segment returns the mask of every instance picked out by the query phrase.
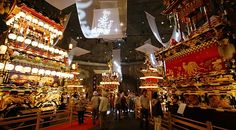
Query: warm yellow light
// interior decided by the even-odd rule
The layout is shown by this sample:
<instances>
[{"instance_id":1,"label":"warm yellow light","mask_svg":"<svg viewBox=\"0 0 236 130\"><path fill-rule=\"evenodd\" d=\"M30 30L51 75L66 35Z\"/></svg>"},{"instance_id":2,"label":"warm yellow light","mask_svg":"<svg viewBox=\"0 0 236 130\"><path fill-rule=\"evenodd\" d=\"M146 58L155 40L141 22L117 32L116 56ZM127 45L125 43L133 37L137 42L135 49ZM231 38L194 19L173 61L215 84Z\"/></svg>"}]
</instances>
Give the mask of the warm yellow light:
<instances>
[{"instance_id":1,"label":"warm yellow light","mask_svg":"<svg viewBox=\"0 0 236 130\"><path fill-rule=\"evenodd\" d=\"M72 49L73 48L73 44L70 43L69 45L69 49Z\"/></svg>"},{"instance_id":2,"label":"warm yellow light","mask_svg":"<svg viewBox=\"0 0 236 130\"><path fill-rule=\"evenodd\" d=\"M32 20L32 16L31 15L27 15L26 18L26 20L31 21Z\"/></svg>"},{"instance_id":3,"label":"warm yellow light","mask_svg":"<svg viewBox=\"0 0 236 130\"><path fill-rule=\"evenodd\" d=\"M25 39L24 43L25 42L26 45L27 43L29 45L31 43L31 39L27 39L29 38Z\"/></svg>"},{"instance_id":4,"label":"warm yellow light","mask_svg":"<svg viewBox=\"0 0 236 130\"><path fill-rule=\"evenodd\" d=\"M26 14L23 12L19 12L18 14L19 16L24 18L25 16L26 18Z\"/></svg>"},{"instance_id":5,"label":"warm yellow light","mask_svg":"<svg viewBox=\"0 0 236 130\"><path fill-rule=\"evenodd\" d=\"M17 35L13 33L10 33L8 36L9 39L14 40L17 38Z\"/></svg>"},{"instance_id":6,"label":"warm yellow light","mask_svg":"<svg viewBox=\"0 0 236 130\"><path fill-rule=\"evenodd\" d=\"M18 64L15 68L16 71L21 72L23 70L23 66L19 65Z\"/></svg>"},{"instance_id":7,"label":"warm yellow light","mask_svg":"<svg viewBox=\"0 0 236 130\"><path fill-rule=\"evenodd\" d=\"M57 75L56 74L56 71L52 71L51 74L53 76Z\"/></svg>"},{"instance_id":8,"label":"warm yellow light","mask_svg":"<svg viewBox=\"0 0 236 130\"><path fill-rule=\"evenodd\" d=\"M41 21L40 22L39 20L38 25L42 27L44 26L44 23Z\"/></svg>"},{"instance_id":9,"label":"warm yellow light","mask_svg":"<svg viewBox=\"0 0 236 130\"><path fill-rule=\"evenodd\" d=\"M76 69L76 64L72 64L72 69Z\"/></svg>"},{"instance_id":10,"label":"warm yellow light","mask_svg":"<svg viewBox=\"0 0 236 130\"><path fill-rule=\"evenodd\" d=\"M40 49L44 48L44 44L40 43L39 42L38 46Z\"/></svg>"},{"instance_id":11,"label":"warm yellow light","mask_svg":"<svg viewBox=\"0 0 236 130\"><path fill-rule=\"evenodd\" d=\"M159 88L159 86L141 86L138 88Z\"/></svg>"},{"instance_id":12,"label":"warm yellow light","mask_svg":"<svg viewBox=\"0 0 236 130\"><path fill-rule=\"evenodd\" d=\"M48 23L47 25L46 23L44 26L45 29L48 29L49 27Z\"/></svg>"},{"instance_id":13,"label":"warm yellow light","mask_svg":"<svg viewBox=\"0 0 236 130\"><path fill-rule=\"evenodd\" d=\"M12 64L7 63L5 69L6 70L13 70L14 69L14 65Z\"/></svg>"},{"instance_id":14,"label":"warm yellow light","mask_svg":"<svg viewBox=\"0 0 236 130\"><path fill-rule=\"evenodd\" d=\"M31 67L24 67L23 70L24 72L29 73L31 71Z\"/></svg>"},{"instance_id":15,"label":"warm yellow light","mask_svg":"<svg viewBox=\"0 0 236 130\"><path fill-rule=\"evenodd\" d=\"M113 81L115 82L100 82L100 85L119 85L119 82Z\"/></svg>"},{"instance_id":16,"label":"warm yellow light","mask_svg":"<svg viewBox=\"0 0 236 130\"><path fill-rule=\"evenodd\" d=\"M0 69L1 71L4 67L4 64L2 63L0 63Z\"/></svg>"},{"instance_id":17,"label":"warm yellow light","mask_svg":"<svg viewBox=\"0 0 236 130\"><path fill-rule=\"evenodd\" d=\"M19 24L14 23L16 24L13 25L13 29L14 28L18 29L19 28Z\"/></svg>"},{"instance_id":18,"label":"warm yellow light","mask_svg":"<svg viewBox=\"0 0 236 130\"><path fill-rule=\"evenodd\" d=\"M24 37L23 36L19 36L15 39L19 42L23 42L24 41Z\"/></svg>"},{"instance_id":19,"label":"warm yellow light","mask_svg":"<svg viewBox=\"0 0 236 130\"><path fill-rule=\"evenodd\" d=\"M44 75L45 71L44 69L40 69L39 72L40 75Z\"/></svg>"},{"instance_id":20,"label":"warm yellow light","mask_svg":"<svg viewBox=\"0 0 236 130\"><path fill-rule=\"evenodd\" d=\"M54 53L55 51L55 53L59 53L59 49L55 49Z\"/></svg>"},{"instance_id":21,"label":"warm yellow light","mask_svg":"<svg viewBox=\"0 0 236 130\"><path fill-rule=\"evenodd\" d=\"M153 76L146 76L144 77L140 77L140 79L146 79L150 78L157 79L163 79L163 77Z\"/></svg>"},{"instance_id":22,"label":"warm yellow light","mask_svg":"<svg viewBox=\"0 0 236 130\"><path fill-rule=\"evenodd\" d=\"M35 47L38 46L38 42L36 41L34 41L30 44L33 44L31 45Z\"/></svg>"},{"instance_id":23,"label":"warm yellow light","mask_svg":"<svg viewBox=\"0 0 236 130\"><path fill-rule=\"evenodd\" d=\"M37 74L39 70L37 69L39 68L33 68L32 70L32 74Z\"/></svg>"},{"instance_id":24,"label":"warm yellow light","mask_svg":"<svg viewBox=\"0 0 236 130\"><path fill-rule=\"evenodd\" d=\"M44 46L45 51L46 50L49 50L49 46Z\"/></svg>"},{"instance_id":25,"label":"warm yellow light","mask_svg":"<svg viewBox=\"0 0 236 130\"><path fill-rule=\"evenodd\" d=\"M67 87L83 87L83 85L67 85Z\"/></svg>"},{"instance_id":26,"label":"warm yellow light","mask_svg":"<svg viewBox=\"0 0 236 130\"><path fill-rule=\"evenodd\" d=\"M32 21L32 23L37 24L38 24L38 19L34 18Z\"/></svg>"}]
</instances>

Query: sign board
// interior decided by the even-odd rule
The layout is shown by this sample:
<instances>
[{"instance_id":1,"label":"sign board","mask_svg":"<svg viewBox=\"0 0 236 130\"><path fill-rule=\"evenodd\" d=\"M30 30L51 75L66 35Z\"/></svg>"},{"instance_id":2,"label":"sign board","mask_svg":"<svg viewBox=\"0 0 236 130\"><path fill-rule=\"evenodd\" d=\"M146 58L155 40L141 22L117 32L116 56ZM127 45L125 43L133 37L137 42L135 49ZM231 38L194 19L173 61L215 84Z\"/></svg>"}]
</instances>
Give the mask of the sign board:
<instances>
[{"instance_id":1,"label":"sign board","mask_svg":"<svg viewBox=\"0 0 236 130\"><path fill-rule=\"evenodd\" d=\"M186 106L186 104L185 103L181 103L180 102L179 107L177 111L178 114L183 114L185 110Z\"/></svg>"}]
</instances>

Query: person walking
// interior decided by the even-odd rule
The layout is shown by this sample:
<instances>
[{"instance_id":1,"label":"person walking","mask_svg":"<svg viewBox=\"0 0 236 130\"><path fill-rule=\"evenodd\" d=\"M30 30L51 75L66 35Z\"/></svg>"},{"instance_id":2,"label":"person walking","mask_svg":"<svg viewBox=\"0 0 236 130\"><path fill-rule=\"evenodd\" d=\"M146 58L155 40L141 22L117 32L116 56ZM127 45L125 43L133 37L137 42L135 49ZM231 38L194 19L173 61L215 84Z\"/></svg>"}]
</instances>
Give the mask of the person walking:
<instances>
[{"instance_id":1,"label":"person walking","mask_svg":"<svg viewBox=\"0 0 236 130\"><path fill-rule=\"evenodd\" d=\"M107 95L108 97L108 93L104 91L102 94L102 95L99 107L100 119L100 130L106 130L108 129L107 122L107 111L109 107L109 101Z\"/></svg>"},{"instance_id":2,"label":"person walking","mask_svg":"<svg viewBox=\"0 0 236 130\"><path fill-rule=\"evenodd\" d=\"M86 102L84 98L85 97L80 96L78 100L77 106L78 114L78 124L83 124L84 122L84 115L86 108Z\"/></svg>"},{"instance_id":3,"label":"person walking","mask_svg":"<svg viewBox=\"0 0 236 130\"><path fill-rule=\"evenodd\" d=\"M114 105L115 107L115 120L120 120L121 118L120 119L121 109L121 100L120 93L117 93L117 96L116 96L114 104L116 105Z\"/></svg>"},{"instance_id":4,"label":"person walking","mask_svg":"<svg viewBox=\"0 0 236 130\"><path fill-rule=\"evenodd\" d=\"M96 123L96 119L98 116L98 111L99 107L100 99L98 95L98 92L96 91L93 92L93 97L91 98L92 110L92 121L94 126Z\"/></svg>"},{"instance_id":5,"label":"person walking","mask_svg":"<svg viewBox=\"0 0 236 130\"><path fill-rule=\"evenodd\" d=\"M142 92L142 96L140 97L141 111L141 125L140 123L142 129L145 125L145 129L149 128L148 127L148 122L149 108L149 100L147 96L147 91L145 88Z\"/></svg>"},{"instance_id":6,"label":"person walking","mask_svg":"<svg viewBox=\"0 0 236 130\"><path fill-rule=\"evenodd\" d=\"M163 113L160 100L158 99L158 95L156 91L154 94L153 92L152 107L152 114L154 121L154 130L161 130L161 122L163 115Z\"/></svg>"}]
</instances>

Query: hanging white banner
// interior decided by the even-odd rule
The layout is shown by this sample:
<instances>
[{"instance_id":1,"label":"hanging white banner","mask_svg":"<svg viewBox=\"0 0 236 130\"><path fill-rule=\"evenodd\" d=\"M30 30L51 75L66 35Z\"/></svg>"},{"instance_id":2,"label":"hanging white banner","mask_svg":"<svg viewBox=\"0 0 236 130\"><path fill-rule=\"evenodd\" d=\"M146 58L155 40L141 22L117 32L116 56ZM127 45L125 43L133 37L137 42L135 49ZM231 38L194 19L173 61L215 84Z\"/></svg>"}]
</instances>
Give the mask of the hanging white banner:
<instances>
[{"instance_id":1,"label":"hanging white banner","mask_svg":"<svg viewBox=\"0 0 236 130\"><path fill-rule=\"evenodd\" d=\"M155 21L155 17L154 17L150 14L146 12L145 11L146 17L147 19L150 27L155 37L164 47L168 47L169 46L172 39L173 39L178 42L182 39L181 38L180 32L177 28L177 23L175 23L171 38L170 39L168 42L164 43L161 38L159 32Z\"/></svg>"},{"instance_id":2,"label":"hanging white banner","mask_svg":"<svg viewBox=\"0 0 236 130\"><path fill-rule=\"evenodd\" d=\"M76 0L76 6L81 29L83 34L86 38L102 38L110 40L114 40L115 39L124 37L126 32L127 18L127 0L80 0ZM102 9L106 9L108 11L100 10ZM113 21L112 25L111 21Z\"/></svg>"}]
</instances>

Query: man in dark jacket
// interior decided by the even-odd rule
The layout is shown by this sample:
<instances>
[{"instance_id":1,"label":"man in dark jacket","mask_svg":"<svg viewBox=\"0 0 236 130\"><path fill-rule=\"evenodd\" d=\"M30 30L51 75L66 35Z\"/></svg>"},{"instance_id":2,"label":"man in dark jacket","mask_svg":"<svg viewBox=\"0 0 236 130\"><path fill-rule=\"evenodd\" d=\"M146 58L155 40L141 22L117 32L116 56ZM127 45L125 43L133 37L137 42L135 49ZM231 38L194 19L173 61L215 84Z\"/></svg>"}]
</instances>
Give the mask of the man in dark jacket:
<instances>
[{"instance_id":1,"label":"man in dark jacket","mask_svg":"<svg viewBox=\"0 0 236 130\"><path fill-rule=\"evenodd\" d=\"M160 100L158 99L158 95L155 91L155 93L153 93L152 106L152 115L154 119L154 130L161 130L161 120L163 116L163 113Z\"/></svg>"}]
</instances>

